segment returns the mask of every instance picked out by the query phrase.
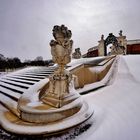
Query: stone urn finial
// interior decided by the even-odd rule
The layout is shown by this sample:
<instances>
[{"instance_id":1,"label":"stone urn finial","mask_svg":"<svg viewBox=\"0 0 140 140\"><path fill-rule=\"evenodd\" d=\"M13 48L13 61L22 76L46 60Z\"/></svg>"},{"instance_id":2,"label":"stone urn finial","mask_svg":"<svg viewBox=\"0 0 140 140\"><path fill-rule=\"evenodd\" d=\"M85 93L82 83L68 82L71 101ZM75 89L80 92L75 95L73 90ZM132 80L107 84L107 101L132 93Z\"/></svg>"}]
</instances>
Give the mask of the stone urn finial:
<instances>
[{"instance_id":1,"label":"stone urn finial","mask_svg":"<svg viewBox=\"0 0 140 140\"><path fill-rule=\"evenodd\" d=\"M72 55L73 58L76 59L80 59L82 55L81 54L80 48L76 48L74 53Z\"/></svg>"},{"instance_id":2,"label":"stone urn finial","mask_svg":"<svg viewBox=\"0 0 140 140\"><path fill-rule=\"evenodd\" d=\"M124 32L121 30L120 29L119 35L122 36L124 35L122 33Z\"/></svg>"},{"instance_id":3,"label":"stone urn finial","mask_svg":"<svg viewBox=\"0 0 140 140\"><path fill-rule=\"evenodd\" d=\"M101 40L104 40L104 35L102 33L101 38Z\"/></svg>"},{"instance_id":4,"label":"stone urn finial","mask_svg":"<svg viewBox=\"0 0 140 140\"><path fill-rule=\"evenodd\" d=\"M64 66L71 61L71 56L73 41L71 40L70 39L72 35L71 31L69 30L68 29L65 25L61 25L61 26L56 25L55 27L54 25L52 32L53 30L53 36L55 40L51 40L50 44L51 48L51 52L53 60L53 61L59 65L59 67L63 67Z\"/></svg>"}]
</instances>

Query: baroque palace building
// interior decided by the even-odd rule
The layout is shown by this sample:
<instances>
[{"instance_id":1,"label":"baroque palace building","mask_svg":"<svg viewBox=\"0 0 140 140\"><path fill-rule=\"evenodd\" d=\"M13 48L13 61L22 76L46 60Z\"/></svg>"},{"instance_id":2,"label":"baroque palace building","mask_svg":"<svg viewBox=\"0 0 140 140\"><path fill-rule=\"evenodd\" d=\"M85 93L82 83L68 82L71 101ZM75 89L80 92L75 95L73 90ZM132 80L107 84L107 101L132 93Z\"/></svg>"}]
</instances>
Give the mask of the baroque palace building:
<instances>
[{"instance_id":1,"label":"baroque palace building","mask_svg":"<svg viewBox=\"0 0 140 140\"><path fill-rule=\"evenodd\" d=\"M108 37L105 39L104 40L104 35L102 35L100 40L98 41L98 45L93 47L89 49L88 49L87 53L82 56L85 57L90 57L105 56L110 55L125 54L123 55L130 54L140 54L140 39L132 40L128 40L125 38L127 37L122 34L122 32L121 30L118 37L117 35L117 37L112 34L114 33L109 33Z\"/></svg>"}]
</instances>

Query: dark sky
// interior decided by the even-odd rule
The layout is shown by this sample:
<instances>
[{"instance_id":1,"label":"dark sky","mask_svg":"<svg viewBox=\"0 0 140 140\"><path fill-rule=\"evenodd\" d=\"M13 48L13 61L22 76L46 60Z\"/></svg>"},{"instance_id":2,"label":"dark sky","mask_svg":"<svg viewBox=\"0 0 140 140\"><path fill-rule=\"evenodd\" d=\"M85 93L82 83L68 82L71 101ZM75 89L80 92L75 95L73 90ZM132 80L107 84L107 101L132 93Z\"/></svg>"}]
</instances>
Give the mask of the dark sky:
<instances>
[{"instance_id":1,"label":"dark sky","mask_svg":"<svg viewBox=\"0 0 140 140\"><path fill-rule=\"evenodd\" d=\"M140 0L0 0L0 53L5 55L7 57L18 57L22 60L29 59L34 59L38 56L43 56L44 59L51 59L49 42L53 38L52 33L52 29L54 25L59 25L64 24L70 29L71 29L73 34L72 39L74 40L74 44L73 48L80 47L83 54L91 47L97 45L102 33L107 37L108 33L113 32L117 36L120 29L122 29L124 34L127 36L127 39L140 39Z\"/></svg>"}]
</instances>

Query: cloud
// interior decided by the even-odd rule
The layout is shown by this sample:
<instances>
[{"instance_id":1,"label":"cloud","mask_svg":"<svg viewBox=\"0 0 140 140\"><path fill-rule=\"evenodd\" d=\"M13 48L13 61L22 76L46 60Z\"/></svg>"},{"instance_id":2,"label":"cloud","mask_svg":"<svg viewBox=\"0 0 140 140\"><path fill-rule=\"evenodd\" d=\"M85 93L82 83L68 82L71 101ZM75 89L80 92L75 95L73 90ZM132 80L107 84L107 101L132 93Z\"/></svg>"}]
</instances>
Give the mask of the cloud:
<instances>
[{"instance_id":1,"label":"cloud","mask_svg":"<svg viewBox=\"0 0 140 140\"><path fill-rule=\"evenodd\" d=\"M49 42L53 38L52 33L52 29L54 25L59 24L57 25L65 24L68 28L72 30L73 35L72 38L74 41L74 47L80 47L84 54L90 47L96 46L100 38L101 34L108 35L108 33L112 32L117 35L120 29L124 30L124 34L126 34L129 39L134 39L140 37L139 23L140 19L140 8L139 10L140 0L132 0L134 1L127 0L121 1L123 0L99 0L62 0L28 0L0 0L0 53L1 53L8 57L12 57L16 56L23 60L26 59L33 59L41 55L45 59L51 58Z\"/></svg>"}]
</instances>

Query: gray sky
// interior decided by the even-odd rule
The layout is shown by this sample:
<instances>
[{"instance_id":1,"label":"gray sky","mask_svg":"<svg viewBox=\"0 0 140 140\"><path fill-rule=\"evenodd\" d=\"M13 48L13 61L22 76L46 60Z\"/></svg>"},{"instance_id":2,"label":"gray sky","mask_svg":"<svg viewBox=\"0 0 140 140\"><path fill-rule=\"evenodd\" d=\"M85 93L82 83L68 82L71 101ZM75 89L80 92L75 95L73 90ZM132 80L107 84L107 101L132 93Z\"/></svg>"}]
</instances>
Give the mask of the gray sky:
<instances>
[{"instance_id":1,"label":"gray sky","mask_svg":"<svg viewBox=\"0 0 140 140\"><path fill-rule=\"evenodd\" d=\"M59 25L64 24L71 30L73 34L72 38L74 41L73 49L74 48L80 47L83 54L91 47L97 45L102 33L107 37L108 33L112 32L116 35L118 35L119 30L122 29L124 34L127 36L127 39L136 39L140 38L140 0L0 0L0 53L5 55L7 57L18 57L22 60L29 59L34 59L38 56L43 56L44 59L51 59L49 42L53 38L52 33L52 29L54 25Z\"/></svg>"}]
</instances>

